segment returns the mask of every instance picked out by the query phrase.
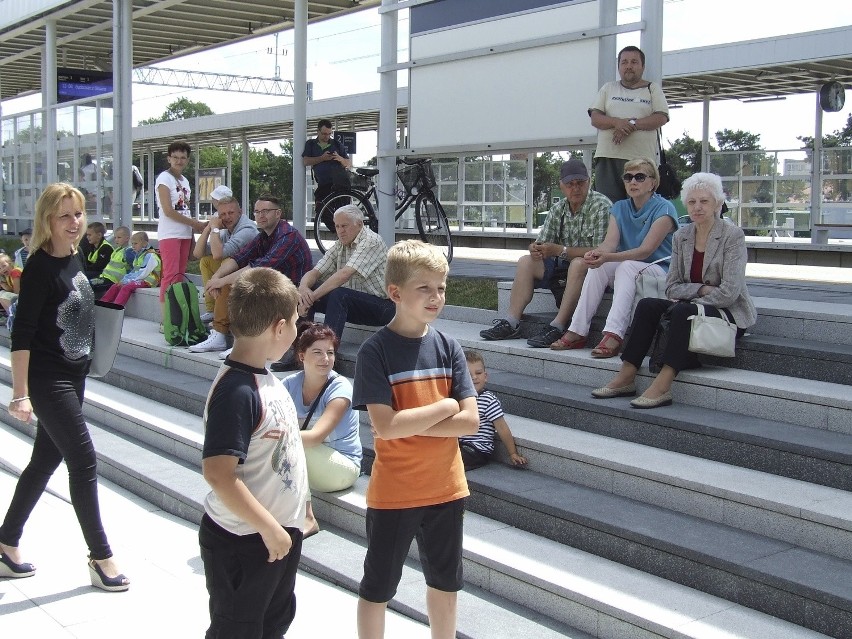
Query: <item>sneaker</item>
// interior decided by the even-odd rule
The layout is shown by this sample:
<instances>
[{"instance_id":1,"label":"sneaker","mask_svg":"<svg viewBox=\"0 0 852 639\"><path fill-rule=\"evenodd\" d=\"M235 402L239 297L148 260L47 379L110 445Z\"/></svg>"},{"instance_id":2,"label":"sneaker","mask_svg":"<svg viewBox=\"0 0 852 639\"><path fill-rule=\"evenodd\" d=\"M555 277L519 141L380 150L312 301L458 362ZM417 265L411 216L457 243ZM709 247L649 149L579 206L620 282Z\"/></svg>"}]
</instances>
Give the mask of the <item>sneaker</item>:
<instances>
[{"instance_id":1,"label":"sneaker","mask_svg":"<svg viewBox=\"0 0 852 639\"><path fill-rule=\"evenodd\" d=\"M197 353L221 351L225 350L227 346L225 335L215 330L211 329L209 337L204 341L189 347L189 352Z\"/></svg>"},{"instance_id":2,"label":"sneaker","mask_svg":"<svg viewBox=\"0 0 852 639\"><path fill-rule=\"evenodd\" d=\"M492 321L493 327L480 331L480 338L487 340L501 340L517 338L520 334L520 324L514 329L506 319L496 319Z\"/></svg>"},{"instance_id":3,"label":"sneaker","mask_svg":"<svg viewBox=\"0 0 852 639\"><path fill-rule=\"evenodd\" d=\"M233 347L232 347L219 353L219 359L224 360L230 355L233 349Z\"/></svg>"},{"instance_id":4,"label":"sneaker","mask_svg":"<svg viewBox=\"0 0 852 639\"><path fill-rule=\"evenodd\" d=\"M527 342L530 347L537 348L548 348L551 344L560 339L565 331L548 324L542 332L528 339Z\"/></svg>"},{"instance_id":5,"label":"sneaker","mask_svg":"<svg viewBox=\"0 0 852 639\"><path fill-rule=\"evenodd\" d=\"M200 315L200 318L203 323L210 323L214 319L214 315L213 312L209 311Z\"/></svg>"}]
</instances>

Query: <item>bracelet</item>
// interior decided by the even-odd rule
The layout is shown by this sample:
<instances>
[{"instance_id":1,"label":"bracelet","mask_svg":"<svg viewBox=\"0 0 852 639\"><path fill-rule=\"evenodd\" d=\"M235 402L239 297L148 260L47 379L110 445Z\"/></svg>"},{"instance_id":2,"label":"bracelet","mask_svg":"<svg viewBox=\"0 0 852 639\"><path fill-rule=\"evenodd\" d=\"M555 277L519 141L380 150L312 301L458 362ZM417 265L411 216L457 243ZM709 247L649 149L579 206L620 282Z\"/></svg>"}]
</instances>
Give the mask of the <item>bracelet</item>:
<instances>
[{"instance_id":1,"label":"bracelet","mask_svg":"<svg viewBox=\"0 0 852 639\"><path fill-rule=\"evenodd\" d=\"M23 396L18 398L14 398L10 400L10 404L19 402L30 399L31 398L27 395L28 396Z\"/></svg>"}]
</instances>

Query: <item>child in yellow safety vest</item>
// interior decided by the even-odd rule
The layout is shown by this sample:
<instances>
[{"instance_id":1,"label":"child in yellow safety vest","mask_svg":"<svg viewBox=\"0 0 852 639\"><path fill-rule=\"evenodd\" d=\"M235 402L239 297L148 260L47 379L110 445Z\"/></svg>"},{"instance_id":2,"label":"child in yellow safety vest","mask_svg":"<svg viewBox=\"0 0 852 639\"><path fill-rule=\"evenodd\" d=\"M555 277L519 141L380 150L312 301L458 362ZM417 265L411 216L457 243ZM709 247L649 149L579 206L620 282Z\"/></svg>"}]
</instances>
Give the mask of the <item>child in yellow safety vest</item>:
<instances>
[{"instance_id":1,"label":"child in yellow safety vest","mask_svg":"<svg viewBox=\"0 0 852 639\"><path fill-rule=\"evenodd\" d=\"M90 284L97 300L114 284L119 283L124 276L132 270L135 254L130 245L130 230L125 225L114 229L112 240L114 248L109 261L98 276L90 280Z\"/></svg>"},{"instance_id":2,"label":"child in yellow safety vest","mask_svg":"<svg viewBox=\"0 0 852 639\"><path fill-rule=\"evenodd\" d=\"M122 277L121 281L111 286L100 300L110 302L125 306L130 297L136 289L154 287L159 286L162 270L161 261L155 250L149 246L149 238L145 232L136 232L131 238L131 245L136 254L133 264L133 270Z\"/></svg>"}]
</instances>

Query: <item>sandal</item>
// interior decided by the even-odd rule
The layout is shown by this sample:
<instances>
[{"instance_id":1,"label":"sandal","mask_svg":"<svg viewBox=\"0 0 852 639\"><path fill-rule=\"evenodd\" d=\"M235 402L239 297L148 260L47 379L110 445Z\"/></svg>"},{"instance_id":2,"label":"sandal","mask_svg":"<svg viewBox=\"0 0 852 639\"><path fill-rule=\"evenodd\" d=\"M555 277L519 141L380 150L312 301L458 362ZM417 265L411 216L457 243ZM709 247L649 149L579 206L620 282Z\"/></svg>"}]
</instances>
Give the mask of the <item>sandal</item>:
<instances>
[{"instance_id":1,"label":"sandal","mask_svg":"<svg viewBox=\"0 0 852 639\"><path fill-rule=\"evenodd\" d=\"M571 340L568 332L566 332L558 339L550 345L550 349L558 351L566 350L581 349L585 347L587 343L587 336L578 337L577 339Z\"/></svg>"},{"instance_id":2,"label":"sandal","mask_svg":"<svg viewBox=\"0 0 852 639\"><path fill-rule=\"evenodd\" d=\"M618 355L623 344L623 338L611 332L604 332L603 337L599 344L591 352L591 357L600 359L609 358ZM614 347L608 347L607 344L611 340L615 340L616 344Z\"/></svg>"}]
</instances>

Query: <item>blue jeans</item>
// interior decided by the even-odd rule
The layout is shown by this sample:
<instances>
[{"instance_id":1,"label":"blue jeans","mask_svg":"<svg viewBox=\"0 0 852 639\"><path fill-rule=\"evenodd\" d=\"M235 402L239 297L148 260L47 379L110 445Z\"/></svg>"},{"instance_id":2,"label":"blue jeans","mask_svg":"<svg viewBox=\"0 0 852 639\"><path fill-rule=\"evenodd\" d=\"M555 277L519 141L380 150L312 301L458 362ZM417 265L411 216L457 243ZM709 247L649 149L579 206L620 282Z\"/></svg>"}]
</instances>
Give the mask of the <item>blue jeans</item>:
<instances>
[{"instance_id":1,"label":"blue jeans","mask_svg":"<svg viewBox=\"0 0 852 639\"><path fill-rule=\"evenodd\" d=\"M312 320L314 310L325 313L325 324L332 328L337 336L341 338L346 322L371 326L384 326L392 320L395 314L395 305L391 300L377 297L368 293L357 291L341 286L323 297L315 303L309 316Z\"/></svg>"}]
</instances>

